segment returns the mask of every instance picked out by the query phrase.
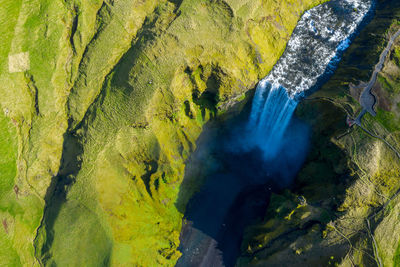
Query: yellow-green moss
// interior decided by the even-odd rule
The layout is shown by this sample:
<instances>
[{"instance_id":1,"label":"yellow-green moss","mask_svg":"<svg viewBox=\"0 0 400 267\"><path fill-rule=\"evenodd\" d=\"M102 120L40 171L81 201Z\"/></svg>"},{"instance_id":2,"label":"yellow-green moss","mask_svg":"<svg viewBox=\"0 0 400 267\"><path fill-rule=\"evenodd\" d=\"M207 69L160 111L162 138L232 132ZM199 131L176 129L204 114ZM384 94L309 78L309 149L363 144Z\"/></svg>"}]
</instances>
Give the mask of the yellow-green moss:
<instances>
[{"instance_id":1,"label":"yellow-green moss","mask_svg":"<svg viewBox=\"0 0 400 267\"><path fill-rule=\"evenodd\" d=\"M307 9L323 1L319 0L293 1L238 1L146 1L134 0L112 1L22 1L0 0L2 46L0 50L0 102L17 126L18 137L17 178L15 182L22 194L15 205L17 212L6 211L0 218L10 220L10 232L13 236L5 246L14 247L15 262L24 265L39 264L35 261L33 242L46 204L51 208L53 195L59 193L49 186L53 180L56 184L67 176L72 182L59 188L69 192L54 208L58 217L45 216L36 239L36 256L47 264L70 265L101 265L173 266L179 256L178 248L182 214L175 205L184 173L185 161L195 148L195 144L204 124L220 112L218 107L252 88L260 78L267 74L284 50L285 45L301 14ZM30 69L23 73L9 73L6 62L9 54L27 51L30 56ZM65 147L71 147L70 139L74 139L83 150L70 152Z\"/></svg>"}]
</instances>

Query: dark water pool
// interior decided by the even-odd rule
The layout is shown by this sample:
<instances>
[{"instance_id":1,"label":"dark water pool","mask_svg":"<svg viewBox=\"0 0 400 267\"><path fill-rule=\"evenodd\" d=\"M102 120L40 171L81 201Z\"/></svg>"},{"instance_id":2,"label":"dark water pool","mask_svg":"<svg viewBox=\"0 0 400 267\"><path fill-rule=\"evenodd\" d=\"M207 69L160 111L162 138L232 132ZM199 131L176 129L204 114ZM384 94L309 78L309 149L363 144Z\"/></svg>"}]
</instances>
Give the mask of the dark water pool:
<instances>
[{"instance_id":1,"label":"dark water pool","mask_svg":"<svg viewBox=\"0 0 400 267\"><path fill-rule=\"evenodd\" d=\"M181 236L181 244L180 249L183 254L176 266L234 266L236 260L240 253L240 247L244 231L247 226L262 219L267 208L271 192L284 188L289 186L303 163L307 153L309 137L309 128L294 117L290 123L283 140L283 144L279 152L279 156L271 160L265 159L264 152L256 148L250 150L243 147L243 142L247 137L243 136L245 121L226 122L219 126L212 142L207 144L212 148L207 151L209 157L213 158L214 170L207 177L199 192L195 194L189 202L185 215L186 221ZM208 157L202 154L203 159ZM197 153L204 153L202 150Z\"/></svg>"}]
</instances>

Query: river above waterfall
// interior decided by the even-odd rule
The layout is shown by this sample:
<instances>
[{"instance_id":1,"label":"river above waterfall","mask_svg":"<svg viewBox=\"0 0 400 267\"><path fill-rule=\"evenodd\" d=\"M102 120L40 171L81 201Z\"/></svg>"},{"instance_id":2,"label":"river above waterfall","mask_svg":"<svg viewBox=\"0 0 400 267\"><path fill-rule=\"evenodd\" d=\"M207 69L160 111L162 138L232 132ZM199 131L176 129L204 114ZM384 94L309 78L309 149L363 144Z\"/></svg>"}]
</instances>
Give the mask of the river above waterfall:
<instances>
[{"instance_id":1,"label":"river above waterfall","mask_svg":"<svg viewBox=\"0 0 400 267\"><path fill-rule=\"evenodd\" d=\"M373 4L372 0L333 0L305 12L295 29L284 53L267 77L260 82L255 93L247 130L246 146L251 149L256 146L262 149L266 158L272 158L276 156L280 148L281 140L299 100L306 94L316 89L332 75L338 64L345 49L349 47L352 40L371 12Z\"/></svg>"},{"instance_id":2,"label":"river above waterfall","mask_svg":"<svg viewBox=\"0 0 400 267\"><path fill-rule=\"evenodd\" d=\"M371 12L373 4L372 0L333 0L305 12L295 29L284 53L267 77L259 83L254 96L251 108L246 110L238 117L222 123L216 123L217 127L212 128L210 141L200 143L192 158L214 163L204 165L205 180L199 192L192 197L186 209L180 248L182 255L176 266L234 266L236 259L240 253L240 247L245 227L263 217L272 191L289 187L306 158L309 138L309 128L292 116L303 95L309 91L318 89L333 73L339 62L343 52L349 45ZM204 135L210 134L206 129ZM190 169L190 161L186 169Z\"/></svg>"},{"instance_id":3,"label":"river above waterfall","mask_svg":"<svg viewBox=\"0 0 400 267\"><path fill-rule=\"evenodd\" d=\"M292 34L285 51L268 76L263 80L262 84L270 83L274 87L283 86L291 97L295 97L302 94L316 86L320 86L329 74L332 74L341 58L343 51L347 48L370 13L373 5L373 0L332 0L307 11L302 16ZM255 98L260 97L264 90L256 93Z\"/></svg>"}]
</instances>

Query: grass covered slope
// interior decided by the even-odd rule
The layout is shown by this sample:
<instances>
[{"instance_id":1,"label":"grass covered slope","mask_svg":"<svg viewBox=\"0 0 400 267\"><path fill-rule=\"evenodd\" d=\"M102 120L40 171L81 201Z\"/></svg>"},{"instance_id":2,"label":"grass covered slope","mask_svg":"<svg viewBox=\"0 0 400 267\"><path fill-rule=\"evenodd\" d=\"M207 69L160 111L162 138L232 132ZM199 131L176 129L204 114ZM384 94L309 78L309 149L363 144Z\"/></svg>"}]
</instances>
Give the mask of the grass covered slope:
<instances>
[{"instance_id":1,"label":"grass covered slope","mask_svg":"<svg viewBox=\"0 0 400 267\"><path fill-rule=\"evenodd\" d=\"M263 266L271 266L285 262L285 266L297 266L301 263L308 266L399 266L399 245L400 237L398 233L400 174L400 159L393 149L399 151L400 145L398 122L400 114L398 110L399 100L396 93L400 88L398 83L400 76L397 52L400 46L400 40L397 40L373 89L377 99L376 109L378 114L375 118L366 113L361 124L371 135L357 126L347 127L346 116L355 118L361 110L358 100L361 90L356 87L360 81L368 81L381 52L392 34L399 29L400 13L400 4L396 1L379 1L374 19L361 33L345 54L335 75L317 92L304 101L297 110L297 115L311 124L313 129L312 148L305 165L298 175L293 188L271 198L271 204L262 223L253 226L248 229L243 246L243 257L238 261L238 265Z\"/></svg>"},{"instance_id":2,"label":"grass covered slope","mask_svg":"<svg viewBox=\"0 0 400 267\"><path fill-rule=\"evenodd\" d=\"M9 235L15 226L15 221L13 217L22 216L21 209L16 203L15 198L18 191L17 187L14 187L17 167L16 165L17 157L17 135L14 124L12 125L11 120L1 113L0 118L0 128L2 134L0 140L0 172L2 176L0 183L0 212L2 220L2 230L0 233L0 262L9 266L13 266L21 264L17 253L13 245L14 242L13 235Z\"/></svg>"},{"instance_id":3,"label":"grass covered slope","mask_svg":"<svg viewBox=\"0 0 400 267\"><path fill-rule=\"evenodd\" d=\"M179 256L177 250L182 214L175 205L184 173L185 161L195 147L195 142L205 122L222 112L234 102L243 99L243 94L270 70L281 54L290 35L303 11L323 1L322 0L284 1L261 0L255 1L232 0L198 1L193 0L173 1L158 1L122 0L116 1L0 0L0 29L2 40L0 51L0 104L6 117L1 117L2 138L0 145L2 183L0 190L0 219L4 225L0 231L1 261L11 265L29 265L92 266L106 265L173 266ZM191 192L187 192L183 199L189 199Z\"/></svg>"}]
</instances>

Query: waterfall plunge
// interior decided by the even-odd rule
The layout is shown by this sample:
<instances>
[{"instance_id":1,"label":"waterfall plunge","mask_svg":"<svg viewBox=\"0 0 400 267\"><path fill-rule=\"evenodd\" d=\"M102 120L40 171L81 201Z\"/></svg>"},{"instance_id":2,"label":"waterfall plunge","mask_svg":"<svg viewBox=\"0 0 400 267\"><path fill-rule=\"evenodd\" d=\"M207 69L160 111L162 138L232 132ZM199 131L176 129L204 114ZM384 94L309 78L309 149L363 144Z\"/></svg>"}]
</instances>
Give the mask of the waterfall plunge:
<instances>
[{"instance_id":1,"label":"waterfall plunge","mask_svg":"<svg viewBox=\"0 0 400 267\"><path fill-rule=\"evenodd\" d=\"M210 142L202 140L214 149L210 151L198 149L206 147L200 144L191 158L213 170L200 191L190 201L184 215L190 223L185 224L184 238L179 246L183 254L176 266L234 266L237 257L240 253L241 238L245 227L264 217L268 198L270 186L284 188L290 185L301 166L306 156L308 133L307 126L297 121L291 121L292 115L303 92L319 85L319 78L332 71L340 59L340 52L349 46L351 36L371 8L371 0L332 0L305 13L295 30L284 54L269 75L259 83L254 98L250 118L246 120L243 132L242 118L234 124L225 122L225 127L214 129L217 133L213 134Z\"/></svg>"},{"instance_id":2,"label":"waterfall plunge","mask_svg":"<svg viewBox=\"0 0 400 267\"><path fill-rule=\"evenodd\" d=\"M256 145L264 151L267 158L273 157L279 151L281 140L290 121L293 113L297 105L297 101L289 96L286 89L280 85L272 84L264 80L258 84L256 94L253 100L253 107L248 126L252 136L253 145Z\"/></svg>"},{"instance_id":3,"label":"waterfall plunge","mask_svg":"<svg viewBox=\"0 0 400 267\"><path fill-rule=\"evenodd\" d=\"M247 131L246 145L252 147L260 147L264 152L266 159L270 159L276 156L280 149L284 135L300 98L304 95L307 90L320 86L334 71L340 60L342 54L349 46L358 29L371 11L373 6L373 0L331 0L304 13L293 33L284 53L267 77L259 83L253 101Z\"/></svg>"}]
</instances>

